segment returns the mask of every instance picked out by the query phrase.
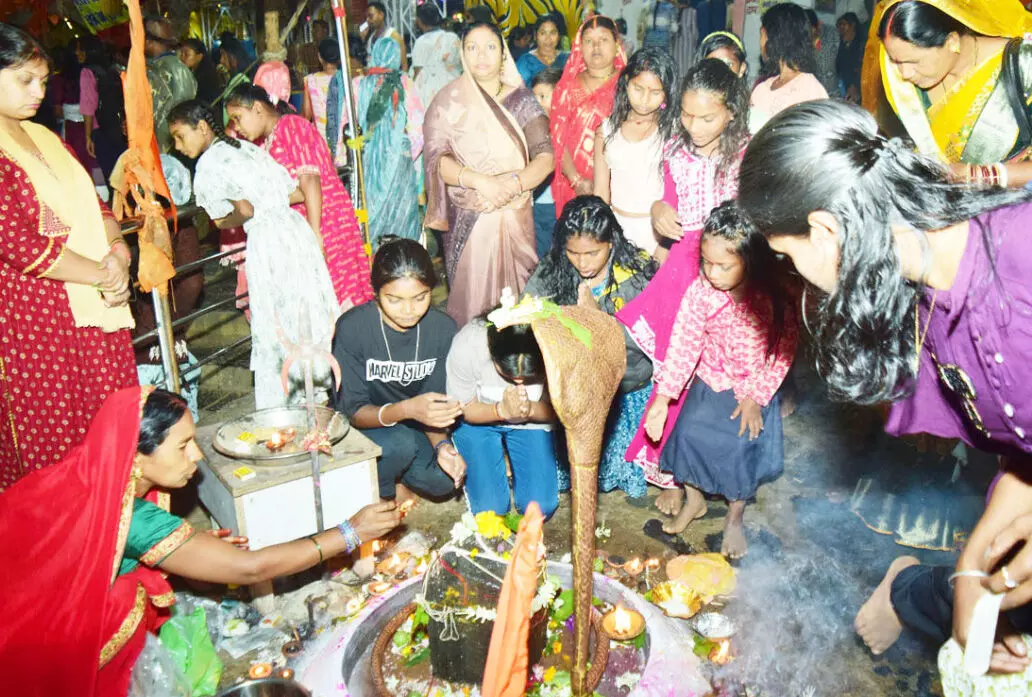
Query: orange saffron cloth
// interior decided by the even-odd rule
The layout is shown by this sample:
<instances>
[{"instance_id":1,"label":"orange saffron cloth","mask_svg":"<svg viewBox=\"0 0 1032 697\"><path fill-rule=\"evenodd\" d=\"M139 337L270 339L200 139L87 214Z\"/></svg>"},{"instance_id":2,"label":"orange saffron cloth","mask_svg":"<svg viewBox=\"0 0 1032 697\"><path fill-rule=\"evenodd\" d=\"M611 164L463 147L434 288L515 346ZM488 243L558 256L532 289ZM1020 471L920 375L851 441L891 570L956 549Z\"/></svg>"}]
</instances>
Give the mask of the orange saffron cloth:
<instances>
[{"instance_id":1,"label":"orange saffron cloth","mask_svg":"<svg viewBox=\"0 0 1032 697\"><path fill-rule=\"evenodd\" d=\"M538 505L532 501L520 523L517 537L509 565L504 578L486 664L481 692L484 697L520 697L526 690L529 657L528 642L533 600L538 587L539 552L542 539L544 518Z\"/></svg>"}]
</instances>

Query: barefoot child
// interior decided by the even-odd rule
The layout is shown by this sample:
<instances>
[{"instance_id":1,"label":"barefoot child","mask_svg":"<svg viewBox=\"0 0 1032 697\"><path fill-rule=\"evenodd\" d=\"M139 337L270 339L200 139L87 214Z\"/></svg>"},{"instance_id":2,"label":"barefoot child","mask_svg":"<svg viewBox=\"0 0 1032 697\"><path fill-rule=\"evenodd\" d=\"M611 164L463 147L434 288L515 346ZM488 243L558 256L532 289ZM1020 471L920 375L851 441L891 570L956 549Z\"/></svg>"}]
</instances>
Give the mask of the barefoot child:
<instances>
[{"instance_id":1,"label":"barefoot child","mask_svg":"<svg viewBox=\"0 0 1032 697\"><path fill-rule=\"evenodd\" d=\"M737 192L738 171L748 138L748 91L744 83L721 61L709 59L700 62L686 73L677 105L680 122L676 133L667 144L664 164L665 184L663 199L652 205L653 225L661 235L676 240L655 278L643 292L616 315L645 353L658 365L665 359L678 304L669 298L681 298L699 274L699 246L704 224L711 211L721 203L734 198ZM646 438L643 428L639 428L627 452L627 459L643 467L648 482L668 490L657 498L656 505L666 515L677 515L683 500L682 490L674 485L672 477L659 469L661 450L675 423L682 402L679 398L670 404L670 417L662 438L652 442Z\"/></svg>"},{"instance_id":2,"label":"barefoot child","mask_svg":"<svg viewBox=\"0 0 1032 697\"><path fill-rule=\"evenodd\" d=\"M673 102L676 86L676 67L670 53L654 49L644 49L634 54L620 75L611 116L601 124L596 132L594 150L594 192L612 207L627 239L652 256L658 249L658 240L651 225L650 212L652 204L663 197L663 145L670 136L677 118Z\"/></svg>"},{"instance_id":3,"label":"barefoot child","mask_svg":"<svg viewBox=\"0 0 1032 697\"><path fill-rule=\"evenodd\" d=\"M701 274L683 296L673 327L667 357L656 378L656 398L643 419L647 435L655 441L662 435L668 417L669 403L688 391L660 463L686 491L687 499L676 517L663 528L668 533L677 534L707 511L704 493L724 496L729 503L721 553L737 559L747 552L742 518L747 500L754 496L759 485L780 475L783 468L782 430L778 390L790 367L796 346L796 329L774 272L776 262L770 249L731 202L714 209L706 224L701 241Z\"/></svg>"}]
</instances>

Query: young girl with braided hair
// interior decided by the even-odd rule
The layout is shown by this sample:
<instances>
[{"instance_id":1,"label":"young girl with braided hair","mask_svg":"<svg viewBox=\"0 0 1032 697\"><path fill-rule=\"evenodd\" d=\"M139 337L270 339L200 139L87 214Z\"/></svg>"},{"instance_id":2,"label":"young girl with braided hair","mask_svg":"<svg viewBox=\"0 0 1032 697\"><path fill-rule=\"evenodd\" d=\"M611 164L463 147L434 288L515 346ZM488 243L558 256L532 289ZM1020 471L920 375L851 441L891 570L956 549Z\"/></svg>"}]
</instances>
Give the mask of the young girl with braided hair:
<instances>
[{"instance_id":1,"label":"young girl with braided hair","mask_svg":"<svg viewBox=\"0 0 1032 697\"><path fill-rule=\"evenodd\" d=\"M290 206L305 199L296 180L263 149L227 136L209 108L197 101L188 101L174 108L167 119L175 147L188 158L198 158L194 182L196 200L220 230L242 225L247 234L247 275L252 336L251 369L255 374L255 401L258 409L280 406L303 398L303 380L298 363L291 372L288 385L289 394L284 394L280 373L287 350L277 335L280 328L291 343L306 339L300 331L302 317L307 316L312 339L328 351L339 306L317 237L305 218ZM316 390L329 391L331 387L329 365L316 363Z\"/></svg>"}]
</instances>

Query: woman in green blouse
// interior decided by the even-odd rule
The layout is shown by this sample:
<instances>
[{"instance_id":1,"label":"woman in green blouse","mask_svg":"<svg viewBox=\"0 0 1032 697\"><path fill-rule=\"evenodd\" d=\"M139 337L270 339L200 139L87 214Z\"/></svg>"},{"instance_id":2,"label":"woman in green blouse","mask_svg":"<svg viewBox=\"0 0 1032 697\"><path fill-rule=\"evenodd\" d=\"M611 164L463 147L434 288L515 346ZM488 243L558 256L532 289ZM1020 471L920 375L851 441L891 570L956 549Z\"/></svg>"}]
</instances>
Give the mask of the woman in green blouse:
<instances>
[{"instance_id":1,"label":"woman in green blouse","mask_svg":"<svg viewBox=\"0 0 1032 697\"><path fill-rule=\"evenodd\" d=\"M0 597L5 598L5 620L0 630L0 665L17 665L11 694L113 695L127 694L131 672L148 631L155 631L168 616L174 597L165 577L168 573L215 583L251 584L308 569L329 557L354 551L360 544L382 536L400 523L401 515L393 502L373 503L339 526L307 538L254 551L239 548L242 538L224 540L208 534L196 534L188 522L168 513L169 490L183 487L193 475L201 453L195 441L195 427L186 404L177 394L135 386L109 395L93 422L84 442L59 463L26 476L3 494L0 503ZM51 667L60 656L61 671Z\"/></svg>"}]
</instances>

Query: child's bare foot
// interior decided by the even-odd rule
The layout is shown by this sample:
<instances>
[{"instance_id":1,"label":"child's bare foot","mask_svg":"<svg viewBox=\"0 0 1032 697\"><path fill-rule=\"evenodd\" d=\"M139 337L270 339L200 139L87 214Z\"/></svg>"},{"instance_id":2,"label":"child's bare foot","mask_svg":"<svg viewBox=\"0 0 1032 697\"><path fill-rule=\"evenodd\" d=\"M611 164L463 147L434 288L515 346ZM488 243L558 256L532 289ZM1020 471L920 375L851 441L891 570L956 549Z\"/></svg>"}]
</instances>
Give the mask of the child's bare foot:
<instances>
[{"instance_id":1,"label":"child's bare foot","mask_svg":"<svg viewBox=\"0 0 1032 697\"><path fill-rule=\"evenodd\" d=\"M722 543L720 552L731 560L740 559L746 555L748 547L744 529L744 519L745 501L728 501L728 512L726 516Z\"/></svg>"},{"instance_id":2,"label":"child's bare foot","mask_svg":"<svg viewBox=\"0 0 1032 697\"><path fill-rule=\"evenodd\" d=\"M746 555L748 547L744 529L744 522L740 519L735 521L728 520L725 526L721 548L721 554L733 560L742 558Z\"/></svg>"},{"instance_id":3,"label":"child's bare foot","mask_svg":"<svg viewBox=\"0 0 1032 697\"><path fill-rule=\"evenodd\" d=\"M882 654L896 642L902 631L902 625L891 603L891 584L903 569L919 564L919 560L912 556L904 556L893 560L883 579L867 601L861 608L854 621L854 628L874 655Z\"/></svg>"},{"instance_id":4,"label":"child's bare foot","mask_svg":"<svg viewBox=\"0 0 1032 697\"><path fill-rule=\"evenodd\" d=\"M683 492L680 486L673 489L668 489L659 494L655 502L656 509L669 516L676 516L680 511L682 507L684 499Z\"/></svg>"},{"instance_id":5,"label":"child's bare foot","mask_svg":"<svg viewBox=\"0 0 1032 697\"><path fill-rule=\"evenodd\" d=\"M673 535L679 534L684 531L691 522L705 515L707 511L707 506L704 496L697 490L688 487L687 499L683 502L675 518L662 526L663 532Z\"/></svg>"}]
</instances>

